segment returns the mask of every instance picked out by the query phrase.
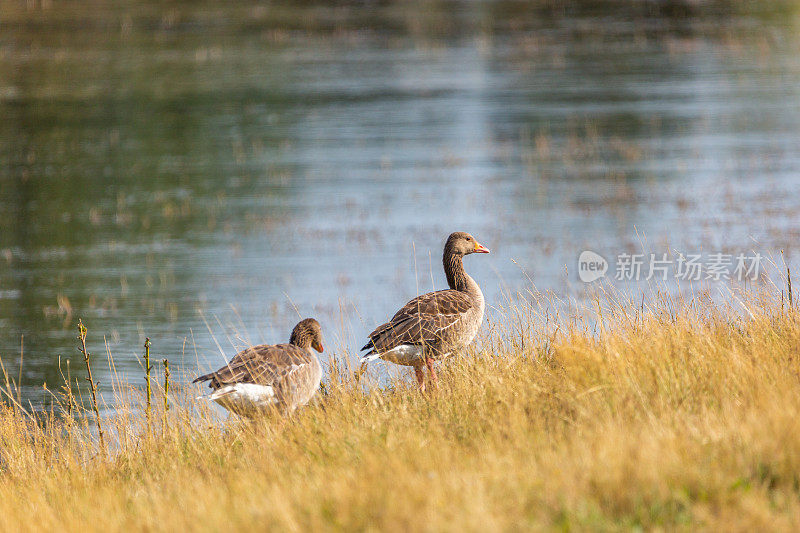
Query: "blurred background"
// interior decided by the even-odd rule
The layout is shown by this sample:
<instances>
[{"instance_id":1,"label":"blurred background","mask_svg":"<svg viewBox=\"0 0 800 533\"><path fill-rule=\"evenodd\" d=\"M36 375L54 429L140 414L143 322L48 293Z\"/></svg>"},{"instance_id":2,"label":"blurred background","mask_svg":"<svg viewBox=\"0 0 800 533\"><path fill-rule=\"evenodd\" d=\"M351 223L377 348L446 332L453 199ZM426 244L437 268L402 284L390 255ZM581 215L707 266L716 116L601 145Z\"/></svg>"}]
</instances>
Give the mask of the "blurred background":
<instances>
[{"instance_id":1,"label":"blurred background","mask_svg":"<svg viewBox=\"0 0 800 533\"><path fill-rule=\"evenodd\" d=\"M534 286L577 299L584 289L574 272L579 253L588 248L609 257L642 249L738 252L791 255L800 231L800 10L797 2L704 1L568 2L555 1L169 2L0 1L0 356L8 373L23 383L23 396L35 406L47 401L41 386L59 387L59 359L79 369L75 326L80 316L89 328L89 350L103 358L107 348L121 371L140 384L142 343L150 336L155 359L170 358L181 381L218 365L244 343L285 342L298 317L315 316L322 322L329 352L353 355L369 331L417 293L446 286L439 259L446 234L458 229L471 232L494 253L465 259L492 307L507 294ZM110 379L97 363L102 388Z\"/></svg>"}]
</instances>

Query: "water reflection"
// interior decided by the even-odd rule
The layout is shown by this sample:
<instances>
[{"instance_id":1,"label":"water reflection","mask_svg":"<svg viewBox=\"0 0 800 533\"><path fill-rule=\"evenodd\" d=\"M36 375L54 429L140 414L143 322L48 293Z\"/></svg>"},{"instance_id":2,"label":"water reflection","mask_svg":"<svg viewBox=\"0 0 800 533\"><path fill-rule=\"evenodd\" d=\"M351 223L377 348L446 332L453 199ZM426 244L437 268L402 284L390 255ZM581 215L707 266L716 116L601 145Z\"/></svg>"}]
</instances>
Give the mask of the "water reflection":
<instances>
[{"instance_id":1,"label":"water reflection","mask_svg":"<svg viewBox=\"0 0 800 533\"><path fill-rule=\"evenodd\" d=\"M454 228L471 231L496 252L467 265L491 302L505 289L524 287L530 274L538 287L578 294L580 285L563 271L587 247L609 255L641 247L642 235L658 249L791 251L800 233L800 216L796 212L800 130L800 70L795 9L788 4L750 7L727 3L587 3L541 6L526 2L414 2L253 5L135 3L90 7L10 7L0 43L0 347L5 366L16 376L21 335L25 340L24 380L27 399L40 400L39 384L59 384L58 357L76 357L73 328L79 316L89 325L92 351L103 353L102 334L122 371L139 372L135 357L146 335L152 337L157 357L168 356L186 371L221 362L216 340L228 353L240 343L283 340L299 314L320 317L334 346L354 348L369 329L416 292L444 285L439 263L441 241Z\"/></svg>"}]
</instances>

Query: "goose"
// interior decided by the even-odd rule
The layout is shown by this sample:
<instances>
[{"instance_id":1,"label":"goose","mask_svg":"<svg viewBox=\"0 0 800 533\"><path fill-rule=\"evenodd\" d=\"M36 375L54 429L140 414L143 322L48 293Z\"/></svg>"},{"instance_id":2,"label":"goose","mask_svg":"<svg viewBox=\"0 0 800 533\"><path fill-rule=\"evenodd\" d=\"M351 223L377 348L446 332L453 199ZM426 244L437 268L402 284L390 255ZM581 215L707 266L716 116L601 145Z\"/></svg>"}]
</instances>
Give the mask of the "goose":
<instances>
[{"instance_id":1,"label":"goose","mask_svg":"<svg viewBox=\"0 0 800 533\"><path fill-rule=\"evenodd\" d=\"M251 416L274 409L283 414L288 414L309 401L319 388L322 374L320 363L311 348L323 353L321 328L316 319L306 318L294 327L288 344L260 345L248 348L236 354L229 363L216 371L196 378L193 383L208 381L213 393L205 397L242 416Z\"/></svg>"},{"instance_id":2,"label":"goose","mask_svg":"<svg viewBox=\"0 0 800 533\"><path fill-rule=\"evenodd\" d=\"M394 315L390 321L379 326L369 335L369 341L360 351L369 350L361 359L362 365L379 358L394 363L413 367L420 390L425 391L423 366L427 367L430 381L435 385L439 382L432 362L446 357L453 352L470 344L476 335L482 322L485 308L484 298L479 286L464 270L462 257L474 253L489 253L488 249L482 245L469 233L455 231L447 239L443 253L443 265L449 288L421 295L411 300Z\"/></svg>"}]
</instances>

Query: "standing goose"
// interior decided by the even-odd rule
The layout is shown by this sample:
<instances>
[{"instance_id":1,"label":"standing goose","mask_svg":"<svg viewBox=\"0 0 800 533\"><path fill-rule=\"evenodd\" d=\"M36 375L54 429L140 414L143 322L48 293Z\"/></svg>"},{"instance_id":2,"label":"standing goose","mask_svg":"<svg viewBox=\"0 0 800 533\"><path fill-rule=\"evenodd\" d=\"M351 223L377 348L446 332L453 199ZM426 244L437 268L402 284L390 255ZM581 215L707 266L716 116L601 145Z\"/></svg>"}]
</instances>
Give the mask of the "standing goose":
<instances>
[{"instance_id":1,"label":"standing goose","mask_svg":"<svg viewBox=\"0 0 800 533\"><path fill-rule=\"evenodd\" d=\"M314 318L306 318L298 323L292 331L289 344L261 345L248 348L236 354L229 363L216 371L196 378L193 383L208 381L213 393L207 398L240 415L251 416L261 411L276 409L282 413L290 413L310 400L319 388L322 373L320 363L311 348L323 353L321 327Z\"/></svg>"},{"instance_id":2,"label":"standing goose","mask_svg":"<svg viewBox=\"0 0 800 533\"><path fill-rule=\"evenodd\" d=\"M425 390L423 366L427 367L430 378L435 384L438 380L432 363L449 355L453 351L466 346L473 340L482 322L485 305L483 296L479 286L464 270L462 256L474 253L490 253L474 237L464 232L455 232L448 237L443 254L443 266L450 289L423 294L410 301L394 315L390 321L377 327L369 336L369 341L361 350L369 350L361 359L362 364L379 358L399 364L413 367L421 390Z\"/></svg>"}]
</instances>

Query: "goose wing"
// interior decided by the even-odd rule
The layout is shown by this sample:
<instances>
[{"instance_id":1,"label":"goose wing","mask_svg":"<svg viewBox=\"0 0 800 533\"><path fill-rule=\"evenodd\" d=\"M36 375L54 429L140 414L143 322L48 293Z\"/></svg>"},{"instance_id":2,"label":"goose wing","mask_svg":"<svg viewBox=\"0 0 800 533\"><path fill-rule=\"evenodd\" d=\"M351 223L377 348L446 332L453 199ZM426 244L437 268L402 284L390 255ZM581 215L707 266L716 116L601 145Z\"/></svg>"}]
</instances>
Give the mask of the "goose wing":
<instances>
[{"instance_id":1,"label":"goose wing","mask_svg":"<svg viewBox=\"0 0 800 533\"><path fill-rule=\"evenodd\" d=\"M443 333L456 325L474 305L468 295L459 291L449 289L425 294L411 300L393 316L390 321L377 327L369 336L369 341L361 350L370 350L367 354L384 352L401 345L416 345L433 344L440 340Z\"/></svg>"},{"instance_id":2,"label":"goose wing","mask_svg":"<svg viewBox=\"0 0 800 533\"><path fill-rule=\"evenodd\" d=\"M260 345L248 348L240 352L226 365L214 372L196 378L193 382L199 382L210 381L209 386L214 389L227 385L237 383L249 383L270 386L280 389L287 387L292 387L307 374L311 375L310 355L306 350L290 344L281 344L277 345Z\"/></svg>"}]
</instances>

